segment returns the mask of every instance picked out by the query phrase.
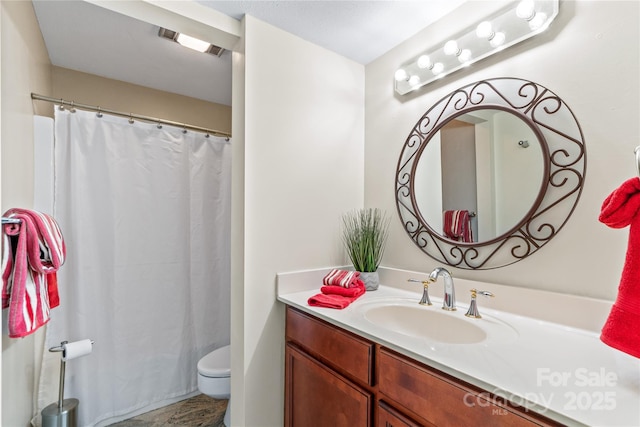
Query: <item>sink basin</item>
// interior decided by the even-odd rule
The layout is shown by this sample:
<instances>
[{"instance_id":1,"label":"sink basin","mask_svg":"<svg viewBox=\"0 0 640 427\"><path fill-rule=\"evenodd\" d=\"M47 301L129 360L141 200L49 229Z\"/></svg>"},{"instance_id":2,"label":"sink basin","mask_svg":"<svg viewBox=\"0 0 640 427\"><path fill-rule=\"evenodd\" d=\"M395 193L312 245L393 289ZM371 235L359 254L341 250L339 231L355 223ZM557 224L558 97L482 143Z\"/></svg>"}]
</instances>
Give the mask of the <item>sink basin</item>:
<instances>
[{"instance_id":1,"label":"sink basin","mask_svg":"<svg viewBox=\"0 0 640 427\"><path fill-rule=\"evenodd\" d=\"M451 316L449 312L423 309L419 306L385 305L371 308L365 312L365 318L370 322L407 335L448 343L478 343L484 341L487 337L486 332L478 326L461 318Z\"/></svg>"},{"instance_id":2,"label":"sink basin","mask_svg":"<svg viewBox=\"0 0 640 427\"><path fill-rule=\"evenodd\" d=\"M517 332L507 324L485 314L479 319L469 318L464 315L466 308L459 308L455 311L445 311L435 304L431 306L422 306L411 300L393 301L385 300L376 302L363 304L360 309L366 320L375 325L396 333L436 342L450 344L476 344L491 340L509 340L517 337Z\"/></svg>"}]
</instances>

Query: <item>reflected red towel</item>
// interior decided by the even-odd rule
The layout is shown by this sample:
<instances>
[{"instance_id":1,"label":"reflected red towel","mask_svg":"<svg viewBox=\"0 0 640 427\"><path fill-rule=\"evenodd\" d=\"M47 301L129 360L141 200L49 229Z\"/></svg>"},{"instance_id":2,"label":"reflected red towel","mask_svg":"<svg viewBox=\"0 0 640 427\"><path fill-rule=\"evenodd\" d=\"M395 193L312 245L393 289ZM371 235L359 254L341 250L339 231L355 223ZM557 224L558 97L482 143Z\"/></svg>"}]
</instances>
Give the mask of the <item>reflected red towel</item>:
<instances>
[{"instance_id":1,"label":"reflected red towel","mask_svg":"<svg viewBox=\"0 0 640 427\"><path fill-rule=\"evenodd\" d=\"M463 242L473 242L472 230L470 220L470 213L466 210L446 210L444 213L444 230L445 236L453 240Z\"/></svg>"},{"instance_id":2,"label":"reflected red towel","mask_svg":"<svg viewBox=\"0 0 640 427\"><path fill-rule=\"evenodd\" d=\"M630 225L628 245L617 297L602 331L600 338L605 344L636 357L640 358L640 197L640 178L635 177L626 181L617 189L607 197L603 203L599 220L612 228L622 228Z\"/></svg>"},{"instance_id":3,"label":"reflected red towel","mask_svg":"<svg viewBox=\"0 0 640 427\"><path fill-rule=\"evenodd\" d=\"M355 287L347 289L336 286L323 286L320 293L309 298L308 303L311 306L325 307L329 308L344 309L359 297L364 294L366 290L363 282L358 279L358 283Z\"/></svg>"},{"instance_id":4,"label":"reflected red towel","mask_svg":"<svg viewBox=\"0 0 640 427\"><path fill-rule=\"evenodd\" d=\"M360 273L356 271L351 271L336 269L332 269L323 279L323 284L326 286L340 286L345 288L349 288L357 286L357 282L359 278Z\"/></svg>"}]
</instances>

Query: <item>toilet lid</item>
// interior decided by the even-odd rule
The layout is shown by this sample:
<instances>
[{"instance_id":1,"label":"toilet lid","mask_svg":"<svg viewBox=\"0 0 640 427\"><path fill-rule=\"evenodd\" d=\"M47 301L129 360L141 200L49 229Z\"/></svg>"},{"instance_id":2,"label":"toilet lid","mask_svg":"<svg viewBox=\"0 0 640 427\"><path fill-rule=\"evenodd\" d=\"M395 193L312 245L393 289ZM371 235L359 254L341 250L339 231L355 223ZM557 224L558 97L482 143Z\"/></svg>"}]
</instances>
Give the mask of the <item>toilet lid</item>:
<instances>
[{"instance_id":1,"label":"toilet lid","mask_svg":"<svg viewBox=\"0 0 640 427\"><path fill-rule=\"evenodd\" d=\"M202 358L200 360L197 365L198 372L202 375L208 377L230 377L230 346L227 345L211 352Z\"/></svg>"}]
</instances>

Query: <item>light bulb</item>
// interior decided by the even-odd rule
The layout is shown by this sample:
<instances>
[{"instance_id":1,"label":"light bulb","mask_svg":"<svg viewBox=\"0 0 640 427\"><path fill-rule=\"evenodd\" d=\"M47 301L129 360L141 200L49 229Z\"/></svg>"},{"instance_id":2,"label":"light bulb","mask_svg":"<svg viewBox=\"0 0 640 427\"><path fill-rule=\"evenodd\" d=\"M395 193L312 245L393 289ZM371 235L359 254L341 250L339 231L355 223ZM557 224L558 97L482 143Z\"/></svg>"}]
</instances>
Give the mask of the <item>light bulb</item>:
<instances>
[{"instance_id":1,"label":"light bulb","mask_svg":"<svg viewBox=\"0 0 640 427\"><path fill-rule=\"evenodd\" d=\"M522 0L518 5L516 9L516 15L520 18L527 20L532 19L535 13L535 5L533 0Z\"/></svg>"},{"instance_id":2,"label":"light bulb","mask_svg":"<svg viewBox=\"0 0 640 427\"><path fill-rule=\"evenodd\" d=\"M444 66L442 63L438 62L434 64L432 68L432 72L434 75L438 75L439 74L443 71L444 67Z\"/></svg>"},{"instance_id":3,"label":"light bulb","mask_svg":"<svg viewBox=\"0 0 640 427\"><path fill-rule=\"evenodd\" d=\"M445 43L443 50L446 55L456 55L459 53L459 49L456 41L454 40L449 40L449 41Z\"/></svg>"},{"instance_id":4,"label":"light bulb","mask_svg":"<svg viewBox=\"0 0 640 427\"><path fill-rule=\"evenodd\" d=\"M547 16L544 12L539 12L535 14L535 15L529 22L529 26L531 30L537 30L543 27L545 24L547 20Z\"/></svg>"},{"instance_id":5,"label":"light bulb","mask_svg":"<svg viewBox=\"0 0 640 427\"><path fill-rule=\"evenodd\" d=\"M501 46L504 43L505 39L505 34L502 32L496 32L494 36L490 41L490 45L493 47L497 47Z\"/></svg>"},{"instance_id":6,"label":"light bulb","mask_svg":"<svg viewBox=\"0 0 640 427\"><path fill-rule=\"evenodd\" d=\"M409 79L408 81L411 86L415 86L419 84L420 83L420 79L419 76L415 75L412 75Z\"/></svg>"},{"instance_id":7,"label":"light bulb","mask_svg":"<svg viewBox=\"0 0 640 427\"><path fill-rule=\"evenodd\" d=\"M406 81L408 77L408 76L405 70L401 68L396 71L394 76L396 81Z\"/></svg>"},{"instance_id":8,"label":"light bulb","mask_svg":"<svg viewBox=\"0 0 640 427\"><path fill-rule=\"evenodd\" d=\"M468 49L463 49L460 53L458 57L459 62L464 63L468 62L471 58L471 51Z\"/></svg>"},{"instance_id":9,"label":"light bulb","mask_svg":"<svg viewBox=\"0 0 640 427\"><path fill-rule=\"evenodd\" d=\"M487 21L484 21L479 24L478 25L476 29L476 35L480 38L486 39L490 37L493 33L492 27L491 23Z\"/></svg>"},{"instance_id":10,"label":"light bulb","mask_svg":"<svg viewBox=\"0 0 640 427\"><path fill-rule=\"evenodd\" d=\"M423 55L418 58L417 63L418 67L422 69L427 68L429 68L432 64L431 60L430 60L429 56L425 55Z\"/></svg>"}]
</instances>

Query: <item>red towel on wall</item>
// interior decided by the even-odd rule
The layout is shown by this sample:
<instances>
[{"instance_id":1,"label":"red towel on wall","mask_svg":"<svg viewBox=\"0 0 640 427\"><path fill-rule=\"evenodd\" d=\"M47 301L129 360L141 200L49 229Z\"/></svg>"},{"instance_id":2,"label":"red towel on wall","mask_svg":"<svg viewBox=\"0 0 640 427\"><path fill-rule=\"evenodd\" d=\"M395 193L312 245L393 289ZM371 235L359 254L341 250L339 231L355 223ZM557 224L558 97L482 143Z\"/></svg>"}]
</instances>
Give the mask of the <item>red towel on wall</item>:
<instances>
[{"instance_id":1,"label":"red towel on wall","mask_svg":"<svg viewBox=\"0 0 640 427\"><path fill-rule=\"evenodd\" d=\"M338 286L325 286L321 287L321 293L313 296L309 298L308 303L311 306L315 306L339 309L343 309L345 308L358 298L365 293L366 289L364 283L359 279L356 286L351 288L345 288Z\"/></svg>"},{"instance_id":2,"label":"red towel on wall","mask_svg":"<svg viewBox=\"0 0 640 427\"><path fill-rule=\"evenodd\" d=\"M463 242L473 242L473 239L469 211L465 210L446 210L443 215L444 217L444 233L446 237L453 240Z\"/></svg>"},{"instance_id":3,"label":"red towel on wall","mask_svg":"<svg viewBox=\"0 0 640 427\"><path fill-rule=\"evenodd\" d=\"M336 269L332 269L323 279L323 284L326 286L340 286L346 288L356 287L359 279L360 273L356 271L351 271Z\"/></svg>"},{"instance_id":4,"label":"red towel on wall","mask_svg":"<svg viewBox=\"0 0 640 427\"><path fill-rule=\"evenodd\" d=\"M636 357L640 358L640 178L635 177L626 181L617 189L608 196L603 203L599 220L612 228L622 228L630 225L628 245L617 297L601 333L601 339L605 344Z\"/></svg>"},{"instance_id":5,"label":"red towel on wall","mask_svg":"<svg viewBox=\"0 0 640 427\"><path fill-rule=\"evenodd\" d=\"M22 209L11 209L2 216L20 220L19 223L7 224L3 225L2 247L2 277L3 281L2 296L2 309L9 308L8 319L9 336L13 338L29 335L48 322L50 317L50 309L59 304L56 272L63 263L66 255L66 248L59 228L53 217L39 212Z\"/></svg>"}]
</instances>

